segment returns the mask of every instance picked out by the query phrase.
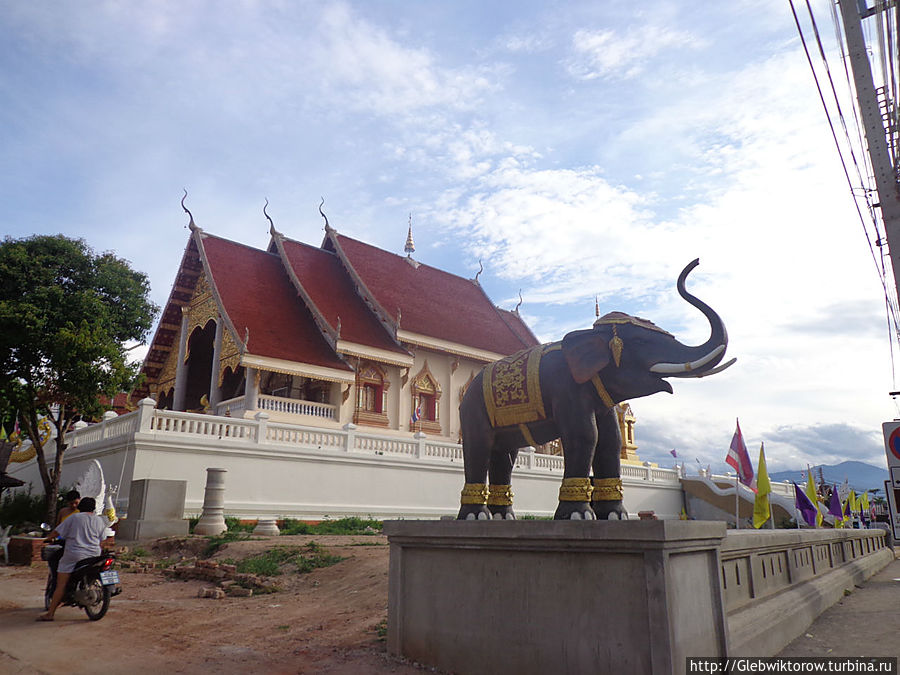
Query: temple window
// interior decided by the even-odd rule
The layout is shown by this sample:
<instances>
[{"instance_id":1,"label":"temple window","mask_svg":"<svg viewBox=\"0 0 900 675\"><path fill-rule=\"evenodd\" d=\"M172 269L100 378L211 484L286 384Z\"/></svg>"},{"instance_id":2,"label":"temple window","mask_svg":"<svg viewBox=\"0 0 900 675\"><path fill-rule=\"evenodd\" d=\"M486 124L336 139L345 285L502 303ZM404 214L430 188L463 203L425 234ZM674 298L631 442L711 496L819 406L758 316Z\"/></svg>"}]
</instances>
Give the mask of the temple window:
<instances>
[{"instance_id":1,"label":"temple window","mask_svg":"<svg viewBox=\"0 0 900 675\"><path fill-rule=\"evenodd\" d=\"M440 406L439 404L442 392L437 380L430 371L426 360L422 369L412 380L411 386L412 406L413 411L419 410L418 419L414 419L415 415L410 416L410 430L436 434L441 434L442 432L439 416Z\"/></svg>"},{"instance_id":2,"label":"temple window","mask_svg":"<svg viewBox=\"0 0 900 675\"><path fill-rule=\"evenodd\" d=\"M357 394L356 409L354 415L354 423L385 427L390 426L387 414L387 391L390 385L386 374L376 363L366 362L361 362L356 375L356 388Z\"/></svg>"}]
</instances>

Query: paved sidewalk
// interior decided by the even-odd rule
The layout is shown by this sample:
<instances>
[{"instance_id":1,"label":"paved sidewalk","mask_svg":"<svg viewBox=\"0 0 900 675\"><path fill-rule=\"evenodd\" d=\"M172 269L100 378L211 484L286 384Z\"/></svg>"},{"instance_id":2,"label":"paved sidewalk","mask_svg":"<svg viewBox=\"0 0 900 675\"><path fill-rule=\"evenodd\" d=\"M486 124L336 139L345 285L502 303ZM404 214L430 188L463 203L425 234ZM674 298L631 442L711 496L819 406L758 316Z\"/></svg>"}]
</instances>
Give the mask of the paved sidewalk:
<instances>
[{"instance_id":1,"label":"paved sidewalk","mask_svg":"<svg viewBox=\"0 0 900 675\"><path fill-rule=\"evenodd\" d=\"M801 635L780 652L778 656L859 656L866 657L885 656L900 657L900 568L900 560L896 559L867 581L851 590L844 598L827 610Z\"/></svg>"}]
</instances>

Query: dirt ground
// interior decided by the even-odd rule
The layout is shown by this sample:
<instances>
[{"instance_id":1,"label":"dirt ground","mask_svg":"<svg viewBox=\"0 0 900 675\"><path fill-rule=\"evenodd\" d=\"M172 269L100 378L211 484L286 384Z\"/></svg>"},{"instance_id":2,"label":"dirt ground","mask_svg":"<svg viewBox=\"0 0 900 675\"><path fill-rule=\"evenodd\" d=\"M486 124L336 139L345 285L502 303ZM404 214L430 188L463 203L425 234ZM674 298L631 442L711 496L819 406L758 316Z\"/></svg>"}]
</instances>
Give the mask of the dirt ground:
<instances>
[{"instance_id":1,"label":"dirt ground","mask_svg":"<svg viewBox=\"0 0 900 675\"><path fill-rule=\"evenodd\" d=\"M209 560L242 559L275 546L303 547L313 540L328 552L346 558L337 564L302 574L291 572L269 578L281 591L249 597L198 598L199 589L212 586L211 582L170 580L159 571L120 570L123 592L112 599L108 615L98 622L89 622L82 609L60 607L53 623L37 623L34 619L42 611L46 569L42 563L28 567L0 566L0 672L17 674L122 672L137 673L165 672L182 673L420 673L431 669L387 655L384 637L386 630L389 546L384 536L315 536L258 537L225 545ZM142 561L195 556L207 545L204 537L142 543L138 546L148 553L137 558Z\"/></svg>"}]
</instances>

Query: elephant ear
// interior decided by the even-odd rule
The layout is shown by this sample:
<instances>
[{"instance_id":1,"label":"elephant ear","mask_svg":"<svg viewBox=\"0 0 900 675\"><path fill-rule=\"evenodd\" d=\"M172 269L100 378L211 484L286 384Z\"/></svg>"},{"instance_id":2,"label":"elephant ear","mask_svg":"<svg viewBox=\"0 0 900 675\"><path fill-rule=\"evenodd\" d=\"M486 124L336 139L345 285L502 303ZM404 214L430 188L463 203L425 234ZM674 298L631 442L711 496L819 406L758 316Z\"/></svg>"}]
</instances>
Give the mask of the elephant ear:
<instances>
[{"instance_id":1,"label":"elephant ear","mask_svg":"<svg viewBox=\"0 0 900 675\"><path fill-rule=\"evenodd\" d=\"M571 332L562 339L562 351L573 379L580 384L589 381L592 377L609 364L611 358L608 343L608 338L595 329Z\"/></svg>"}]
</instances>

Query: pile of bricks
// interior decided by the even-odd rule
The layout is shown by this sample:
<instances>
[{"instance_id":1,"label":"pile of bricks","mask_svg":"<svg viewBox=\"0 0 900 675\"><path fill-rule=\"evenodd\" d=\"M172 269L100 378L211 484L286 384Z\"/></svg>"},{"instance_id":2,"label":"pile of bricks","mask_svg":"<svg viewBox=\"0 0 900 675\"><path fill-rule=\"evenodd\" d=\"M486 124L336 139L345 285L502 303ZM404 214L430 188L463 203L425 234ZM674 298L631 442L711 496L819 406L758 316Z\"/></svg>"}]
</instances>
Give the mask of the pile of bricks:
<instances>
[{"instance_id":1,"label":"pile of bricks","mask_svg":"<svg viewBox=\"0 0 900 675\"><path fill-rule=\"evenodd\" d=\"M197 597L206 597L216 599L224 598L226 594L236 597L250 597L255 589L270 592L278 589L255 574L238 573L235 565L199 560L191 563L181 564L174 567L162 570L163 576L172 579L186 580L195 579L215 583L215 587L210 588L206 587L200 589Z\"/></svg>"}]
</instances>

